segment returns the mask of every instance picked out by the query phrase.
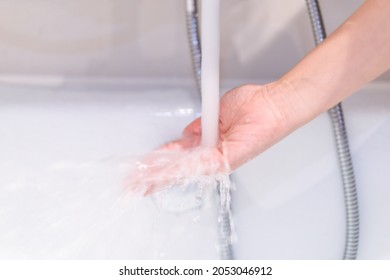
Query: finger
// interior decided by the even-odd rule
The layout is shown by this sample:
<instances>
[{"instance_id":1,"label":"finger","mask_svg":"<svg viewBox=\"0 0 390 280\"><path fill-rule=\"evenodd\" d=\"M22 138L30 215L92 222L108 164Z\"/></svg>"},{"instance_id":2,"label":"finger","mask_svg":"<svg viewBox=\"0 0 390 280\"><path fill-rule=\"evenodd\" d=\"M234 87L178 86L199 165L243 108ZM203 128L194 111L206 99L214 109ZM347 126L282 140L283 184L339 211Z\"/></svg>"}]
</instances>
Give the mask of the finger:
<instances>
[{"instance_id":1,"label":"finger","mask_svg":"<svg viewBox=\"0 0 390 280\"><path fill-rule=\"evenodd\" d=\"M184 144L182 139L177 140L173 141L172 141L163 145L153 152L155 153L169 151L181 150L185 148L185 144Z\"/></svg>"},{"instance_id":2,"label":"finger","mask_svg":"<svg viewBox=\"0 0 390 280\"><path fill-rule=\"evenodd\" d=\"M183 137L187 138L188 137L200 137L201 135L201 118L198 118L192 122L184 129L183 133Z\"/></svg>"}]
</instances>

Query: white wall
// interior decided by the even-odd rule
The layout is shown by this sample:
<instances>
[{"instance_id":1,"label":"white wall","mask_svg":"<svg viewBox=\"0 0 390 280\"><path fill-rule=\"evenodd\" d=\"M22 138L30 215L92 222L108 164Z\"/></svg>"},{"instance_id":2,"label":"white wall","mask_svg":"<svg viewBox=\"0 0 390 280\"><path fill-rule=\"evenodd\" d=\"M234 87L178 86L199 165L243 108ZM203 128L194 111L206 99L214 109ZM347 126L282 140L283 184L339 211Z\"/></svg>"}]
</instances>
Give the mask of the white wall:
<instances>
[{"instance_id":1,"label":"white wall","mask_svg":"<svg viewBox=\"0 0 390 280\"><path fill-rule=\"evenodd\" d=\"M70 77L153 77L190 78L192 74L185 27L185 0L57 0L0 0L0 76L9 75L50 75ZM304 0L222 0L222 76L226 79L236 78L249 80L260 79L275 79L286 71L314 46ZM321 2L329 34L364 1L346 1L329 0Z\"/></svg>"}]
</instances>

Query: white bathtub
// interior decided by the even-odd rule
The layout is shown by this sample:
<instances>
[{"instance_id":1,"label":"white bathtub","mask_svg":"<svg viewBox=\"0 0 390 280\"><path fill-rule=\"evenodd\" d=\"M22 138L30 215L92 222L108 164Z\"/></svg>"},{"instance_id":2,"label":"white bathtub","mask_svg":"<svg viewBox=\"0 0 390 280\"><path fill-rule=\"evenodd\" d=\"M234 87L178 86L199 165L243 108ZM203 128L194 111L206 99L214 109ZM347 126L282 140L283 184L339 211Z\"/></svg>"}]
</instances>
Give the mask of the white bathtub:
<instances>
[{"instance_id":1,"label":"white bathtub","mask_svg":"<svg viewBox=\"0 0 390 280\"><path fill-rule=\"evenodd\" d=\"M217 203L214 189L206 191L202 208L192 207L192 196L173 192L165 201L179 204L162 206L152 198L131 198L124 189L123 182L136 159L163 143L178 137L185 125L199 114L199 102L192 83L158 84L142 83L74 83L55 82L51 86L3 84L0 90L0 259L218 259L217 240ZM343 195L329 118L324 114L232 174L237 188L233 193L233 214L237 239L233 247L235 259L340 259L343 253L345 229ZM344 106L355 168L359 195L361 219L360 259L390 259L390 203L390 177L389 173L390 151L388 141L390 134L390 84L377 84L368 87L348 100ZM179 210L181 199L189 203L185 209Z\"/></svg>"}]
</instances>

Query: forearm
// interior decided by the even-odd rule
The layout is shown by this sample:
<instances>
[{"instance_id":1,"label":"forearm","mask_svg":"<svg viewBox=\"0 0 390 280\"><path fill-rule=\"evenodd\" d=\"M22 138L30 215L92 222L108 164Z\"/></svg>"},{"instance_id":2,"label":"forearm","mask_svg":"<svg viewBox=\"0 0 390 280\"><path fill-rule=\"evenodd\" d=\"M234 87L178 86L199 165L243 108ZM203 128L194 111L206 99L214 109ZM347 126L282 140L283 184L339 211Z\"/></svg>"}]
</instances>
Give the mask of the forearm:
<instances>
[{"instance_id":1,"label":"forearm","mask_svg":"<svg viewBox=\"0 0 390 280\"><path fill-rule=\"evenodd\" d=\"M283 104L282 109L293 123L291 125L297 127L310 120L322 112L330 108L346 98L363 86L390 68L390 0L368 0L339 28L327 39L310 53L290 71L279 80L276 84L279 89L274 91L279 94L275 94L274 98L278 104Z\"/></svg>"}]
</instances>

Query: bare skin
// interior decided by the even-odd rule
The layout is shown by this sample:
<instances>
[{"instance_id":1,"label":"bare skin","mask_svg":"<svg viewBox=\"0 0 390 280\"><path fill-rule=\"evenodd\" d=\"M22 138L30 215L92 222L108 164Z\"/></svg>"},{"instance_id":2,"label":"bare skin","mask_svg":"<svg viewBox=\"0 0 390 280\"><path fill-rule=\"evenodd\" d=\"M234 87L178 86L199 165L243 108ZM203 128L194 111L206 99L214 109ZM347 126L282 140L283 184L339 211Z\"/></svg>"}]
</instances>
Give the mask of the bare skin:
<instances>
[{"instance_id":1,"label":"bare skin","mask_svg":"<svg viewBox=\"0 0 390 280\"><path fill-rule=\"evenodd\" d=\"M191 176L208 175L223 172L231 172L249 160L258 155L296 129L351 95L363 86L390 68L390 0L368 0L342 25L327 39L310 53L285 75L275 82L265 85L246 85L230 90L221 98L219 134L220 138L218 146L214 149L204 150L198 148L201 136L201 120L197 119L185 128L182 138L165 145L144 161L146 168L137 174L129 185L133 189L144 179L142 194L150 194ZM153 164L165 157L169 159L163 164ZM178 168L184 166L188 168Z\"/></svg>"}]
</instances>

